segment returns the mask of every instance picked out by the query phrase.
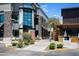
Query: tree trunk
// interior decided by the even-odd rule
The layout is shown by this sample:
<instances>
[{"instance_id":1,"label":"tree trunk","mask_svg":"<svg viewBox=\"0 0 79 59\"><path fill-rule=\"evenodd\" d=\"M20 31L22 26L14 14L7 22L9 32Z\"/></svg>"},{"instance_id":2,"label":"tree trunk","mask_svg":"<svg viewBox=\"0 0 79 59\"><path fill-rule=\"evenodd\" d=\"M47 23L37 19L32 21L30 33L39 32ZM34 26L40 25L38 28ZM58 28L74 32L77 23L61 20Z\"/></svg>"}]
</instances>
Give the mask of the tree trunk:
<instances>
[{"instance_id":1,"label":"tree trunk","mask_svg":"<svg viewBox=\"0 0 79 59\"><path fill-rule=\"evenodd\" d=\"M53 33L53 40L58 41L58 34L57 30L54 30Z\"/></svg>"}]
</instances>

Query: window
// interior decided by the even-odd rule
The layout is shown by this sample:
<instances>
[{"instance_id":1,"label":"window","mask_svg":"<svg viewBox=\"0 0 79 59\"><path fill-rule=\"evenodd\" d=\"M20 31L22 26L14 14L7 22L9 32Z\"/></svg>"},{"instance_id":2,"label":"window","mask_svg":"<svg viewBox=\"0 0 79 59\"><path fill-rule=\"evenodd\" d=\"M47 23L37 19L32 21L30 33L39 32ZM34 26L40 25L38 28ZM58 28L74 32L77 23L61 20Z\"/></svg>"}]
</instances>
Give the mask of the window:
<instances>
[{"instance_id":1,"label":"window","mask_svg":"<svg viewBox=\"0 0 79 59\"><path fill-rule=\"evenodd\" d=\"M0 23L3 23L4 21L4 15L0 15Z\"/></svg>"},{"instance_id":2,"label":"window","mask_svg":"<svg viewBox=\"0 0 79 59\"><path fill-rule=\"evenodd\" d=\"M29 10L24 10L23 19L23 25L32 27L32 10L28 9Z\"/></svg>"}]
</instances>

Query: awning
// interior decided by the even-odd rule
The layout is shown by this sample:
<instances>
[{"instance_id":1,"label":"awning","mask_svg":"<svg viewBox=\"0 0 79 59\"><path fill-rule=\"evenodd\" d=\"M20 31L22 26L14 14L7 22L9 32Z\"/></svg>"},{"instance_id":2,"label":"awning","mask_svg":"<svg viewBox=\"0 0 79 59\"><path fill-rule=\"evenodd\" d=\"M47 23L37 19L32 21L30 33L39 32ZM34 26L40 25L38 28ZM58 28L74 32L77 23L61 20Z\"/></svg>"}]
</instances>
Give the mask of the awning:
<instances>
[{"instance_id":1,"label":"awning","mask_svg":"<svg viewBox=\"0 0 79 59\"><path fill-rule=\"evenodd\" d=\"M79 28L79 23L69 23L67 24L63 24L57 25L58 28L65 29L69 28L72 29L73 28L74 29Z\"/></svg>"}]
</instances>

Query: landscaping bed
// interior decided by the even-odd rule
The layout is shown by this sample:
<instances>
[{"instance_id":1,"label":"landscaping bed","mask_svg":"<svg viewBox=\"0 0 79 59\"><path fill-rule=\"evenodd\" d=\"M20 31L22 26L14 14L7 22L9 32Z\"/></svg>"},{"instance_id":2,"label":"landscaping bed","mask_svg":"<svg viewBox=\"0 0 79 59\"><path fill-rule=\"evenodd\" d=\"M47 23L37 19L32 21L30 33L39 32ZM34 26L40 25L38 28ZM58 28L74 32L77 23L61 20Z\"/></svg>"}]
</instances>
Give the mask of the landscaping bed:
<instances>
[{"instance_id":1,"label":"landscaping bed","mask_svg":"<svg viewBox=\"0 0 79 59\"><path fill-rule=\"evenodd\" d=\"M36 42L30 37L32 36L28 33L24 33L23 36L23 41L22 39L18 39L17 41L16 37L13 41L12 39L12 46L16 47L17 48L25 48L23 47L27 46L31 44L34 44Z\"/></svg>"}]
</instances>

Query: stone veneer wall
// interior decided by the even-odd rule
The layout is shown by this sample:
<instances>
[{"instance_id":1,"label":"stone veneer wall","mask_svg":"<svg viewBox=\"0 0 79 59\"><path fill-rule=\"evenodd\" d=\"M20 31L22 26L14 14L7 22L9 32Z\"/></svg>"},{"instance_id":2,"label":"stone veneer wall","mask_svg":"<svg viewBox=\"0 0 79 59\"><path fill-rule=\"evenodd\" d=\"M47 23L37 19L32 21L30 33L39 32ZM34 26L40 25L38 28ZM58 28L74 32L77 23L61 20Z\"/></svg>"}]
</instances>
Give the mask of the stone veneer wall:
<instances>
[{"instance_id":1,"label":"stone veneer wall","mask_svg":"<svg viewBox=\"0 0 79 59\"><path fill-rule=\"evenodd\" d=\"M4 14L4 18L5 16L4 21L4 43L9 44L11 43L12 35L12 30L11 17L11 11L5 11Z\"/></svg>"}]
</instances>

